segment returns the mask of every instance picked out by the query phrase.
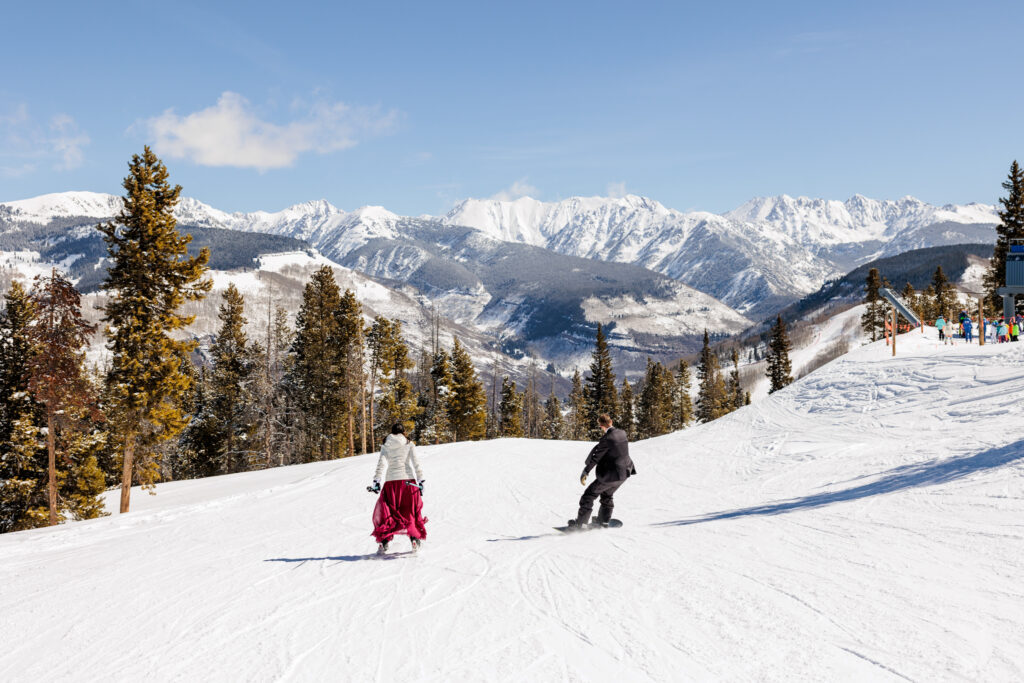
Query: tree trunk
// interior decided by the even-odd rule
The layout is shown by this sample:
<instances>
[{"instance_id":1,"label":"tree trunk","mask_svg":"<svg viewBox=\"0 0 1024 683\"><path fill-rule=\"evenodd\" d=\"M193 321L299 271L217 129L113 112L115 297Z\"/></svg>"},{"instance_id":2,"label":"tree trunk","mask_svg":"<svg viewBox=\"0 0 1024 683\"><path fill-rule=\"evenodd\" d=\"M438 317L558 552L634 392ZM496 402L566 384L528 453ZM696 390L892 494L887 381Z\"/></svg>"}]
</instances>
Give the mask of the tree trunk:
<instances>
[{"instance_id":1,"label":"tree trunk","mask_svg":"<svg viewBox=\"0 0 1024 683\"><path fill-rule=\"evenodd\" d=\"M47 437L48 459L48 487L49 509L49 525L53 526L57 524L57 499L56 478L55 455L55 440L53 418L53 410L47 407Z\"/></svg>"},{"instance_id":2,"label":"tree trunk","mask_svg":"<svg viewBox=\"0 0 1024 683\"><path fill-rule=\"evenodd\" d=\"M127 438L124 453L124 462L120 503L120 513L125 513L129 511L130 495L130 491L132 483L133 461L135 445L134 436L130 434Z\"/></svg>"}]
</instances>

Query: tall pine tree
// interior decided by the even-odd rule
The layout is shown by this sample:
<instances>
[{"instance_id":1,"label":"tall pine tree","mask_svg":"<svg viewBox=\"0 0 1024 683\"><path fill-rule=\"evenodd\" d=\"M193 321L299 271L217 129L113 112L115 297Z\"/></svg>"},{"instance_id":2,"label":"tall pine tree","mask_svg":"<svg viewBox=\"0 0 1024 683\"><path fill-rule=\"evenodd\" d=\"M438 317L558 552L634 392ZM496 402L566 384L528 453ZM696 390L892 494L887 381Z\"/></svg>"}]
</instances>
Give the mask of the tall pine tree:
<instances>
[{"instance_id":1,"label":"tall pine tree","mask_svg":"<svg viewBox=\"0 0 1024 683\"><path fill-rule=\"evenodd\" d=\"M934 307L936 316L941 315L948 321L955 320L958 308L958 303L956 293L956 288L949 281L940 264L937 268L933 276L932 286L935 292Z\"/></svg>"},{"instance_id":2,"label":"tall pine tree","mask_svg":"<svg viewBox=\"0 0 1024 683\"><path fill-rule=\"evenodd\" d=\"M195 256L187 255L191 236L179 234L173 212L180 198L181 186L170 186L166 167L147 146L142 155L133 155L124 184L123 210L114 221L97 226L106 243L110 264L102 287L110 297L103 309L111 355L106 394L106 413L120 440L123 455L120 512L129 511L131 486L136 475L145 487L153 485L159 473L160 443L177 436L186 424L181 402L190 388L191 376L184 371L182 362L195 347L195 341L177 339L174 334L192 322L193 317L180 314L182 304L203 298L213 283L203 278L210 253L204 248Z\"/></svg>"},{"instance_id":3,"label":"tall pine tree","mask_svg":"<svg viewBox=\"0 0 1024 683\"><path fill-rule=\"evenodd\" d=\"M884 330L886 310L885 300L881 297L879 290L883 285L879 272L877 268L871 268L865 281L865 296L862 302L867 305L861 319L862 328L866 334L870 335L871 341L875 341L884 335Z\"/></svg>"},{"instance_id":4,"label":"tall pine tree","mask_svg":"<svg viewBox=\"0 0 1024 683\"><path fill-rule=\"evenodd\" d=\"M787 332L785 323L779 314L776 324L771 328L767 360L767 368L766 373L770 383L769 393L773 393L792 383L792 369L789 354L791 347Z\"/></svg>"},{"instance_id":5,"label":"tall pine tree","mask_svg":"<svg viewBox=\"0 0 1024 683\"><path fill-rule=\"evenodd\" d=\"M523 418L523 395L516 391L516 383L506 376L502 378L501 397L499 408L499 428L501 437L524 437Z\"/></svg>"},{"instance_id":6,"label":"tall pine tree","mask_svg":"<svg viewBox=\"0 0 1024 683\"><path fill-rule=\"evenodd\" d=\"M455 337L452 353L452 390L449 405L449 417L455 441L478 440L484 438L486 433L486 423L487 401L482 382L480 381L470 355L464 346Z\"/></svg>"},{"instance_id":7,"label":"tall pine tree","mask_svg":"<svg viewBox=\"0 0 1024 683\"><path fill-rule=\"evenodd\" d=\"M217 462L216 469L222 474L249 470L254 458L256 417L253 390L253 376L256 369L256 361L245 330L248 321L244 314L244 298L232 282L223 294L218 316L221 324L211 347L212 365L209 377L210 409L216 441L210 450Z\"/></svg>"},{"instance_id":8,"label":"tall pine tree","mask_svg":"<svg viewBox=\"0 0 1024 683\"><path fill-rule=\"evenodd\" d=\"M591 438L598 439L602 433L597 424L598 415L607 414L615 421L618 416L618 400L611 357L602 325L598 324L589 377L585 381L584 395L586 402L586 418L587 426Z\"/></svg>"},{"instance_id":9,"label":"tall pine tree","mask_svg":"<svg viewBox=\"0 0 1024 683\"><path fill-rule=\"evenodd\" d=\"M710 347L708 330L705 330L702 349L697 369L698 391L696 410L696 419L703 423L709 422L724 414L724 408L727 401L725 382L721 376L719 363L717 357L712 351Z\"/></svg>"},{"instance_id":10,"label":"tall pine tree","mask_svg":"<svg viewBox=\"0 0 1024 683\"><path fill-rule=\"evenodd\" d=\"M544 422L544 439L558 440L563 439L565 435L565 423L562 411L562 405L555 393L554 386L554 382L552 382L551 390L549 395L544 404L545 415Z\"/></svg>"},{"instance_id":11,"label":"tall pine tree","mask_svg":"<svg viewBox=\"0 0 1024 683\"><path fill-rule=\"evenodd\" d=\"M585 393L578 369L573 372L572 387L568 399L569 416L568 422L569 440L583 440L587 438L589 428L587 422L587 409Z\"/></svg>"},{"instance_id":12,"label":"tall pine tree","mask_svg":"<svg viewBox=\"0 0 1024 683\"><path fill-rule=\"evenodd\" d=\"M691 380L689 366L685 360L680 360L675 373L675 387L673 401L673 415L672 426L674 430L682 429L690 425L694 419L693 408L693 403L690 392L691 388Z\"/></svg>"},{"instance_id":13,"label":"tall pine tree","mask_svg":"<svg viewBox=\"0 0 1024 683\"><path fill-rule=\"evenodd\" d=\"M626 432L628 440L634 440L636 432L636 423L633 388L625 377L619 395L619 410L620 414L617 426Z\"/></svg>"},{"instance_id":14,"label":"tall pine tree","mask_svg":"<svg viewBox=\"0 0 1024 683\"><path fill-rule=\"evenodd\" d=\"M1003 189L1007 191L1007 196L999 199L1002 208L998 213L1001 222L996 226L997 236L993 254L985 278L986 304L991 311L1002 311L1002 297L995 292L1006 285L1006 263L1010 240L1024 239L1024 172L1015 159L1011 165L1007 180L1002 183Z\"/></svg>"}]
</instances>

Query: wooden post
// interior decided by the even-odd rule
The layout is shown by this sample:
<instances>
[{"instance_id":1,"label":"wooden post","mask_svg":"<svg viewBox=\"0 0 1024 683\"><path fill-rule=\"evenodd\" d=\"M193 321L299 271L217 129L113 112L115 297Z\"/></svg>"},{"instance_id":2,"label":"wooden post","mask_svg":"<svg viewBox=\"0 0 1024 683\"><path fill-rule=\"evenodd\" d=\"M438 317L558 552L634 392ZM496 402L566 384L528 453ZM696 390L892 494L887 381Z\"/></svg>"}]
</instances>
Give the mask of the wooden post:
<instances>
[{"instance_id":1,"label":"wooden post","mask_svg":"<svg viewBox=\"0 0 1024 683\"><path fill-rule=\"evenodd\" d=\"M898 315L894 304L892 307L892 355L895 356L896 354L896 339L898 331Z\"/></svg>"},{"instance_id":2,"label":"wooden post","mask_svg":"<svg viewBox=\"0 0 1024 683\"><path fill-rule=\"evenodd\" d=\"M985 337L986 327L984 323L984 317L983 298L979 296L978 302L979 318L978 322L979 336L979 345L983 346L985 342Z\"/></svg>"}]
</instances>

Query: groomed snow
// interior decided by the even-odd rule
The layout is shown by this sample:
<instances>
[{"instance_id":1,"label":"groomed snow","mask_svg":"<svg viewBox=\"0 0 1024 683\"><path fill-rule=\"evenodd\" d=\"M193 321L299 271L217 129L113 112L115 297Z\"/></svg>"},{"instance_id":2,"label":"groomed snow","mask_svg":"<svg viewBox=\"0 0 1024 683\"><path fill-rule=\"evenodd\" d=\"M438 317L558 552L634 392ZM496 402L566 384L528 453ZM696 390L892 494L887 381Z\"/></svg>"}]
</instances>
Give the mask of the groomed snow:
<instances>
[{"instance_id":1,"label":"groomed snow","mask_svg":"<svg viewBox=\"0 0 1024 683\"><path fill-rule=\"evenodd\" d=\"M779 680L1022 680L1024 671L1024 344L942 346L930 335L902 334L895 359L882 342L861 347L778 393L708 425L632 445L639 473L616 496L623 529L563 537L550 528L572 515L580 489L577 478L588 444L510 440L423 448L429 537L420 555L409 555L403 538L387 560L374 559L369 519L373 497L364 492L376 460L371 456L160 486L156 497L134 491L132 514L0 537L0 680L11 681L103 679L132 680L582 681Z\"/></svg>"}]
</instances>

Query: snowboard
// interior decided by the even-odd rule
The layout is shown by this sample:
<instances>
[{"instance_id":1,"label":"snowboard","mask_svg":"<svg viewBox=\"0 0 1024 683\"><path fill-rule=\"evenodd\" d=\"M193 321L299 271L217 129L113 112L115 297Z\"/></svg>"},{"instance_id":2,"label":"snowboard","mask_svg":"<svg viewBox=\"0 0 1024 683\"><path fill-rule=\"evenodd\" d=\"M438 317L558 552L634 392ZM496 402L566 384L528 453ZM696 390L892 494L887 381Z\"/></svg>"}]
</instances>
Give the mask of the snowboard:
<instances>
[{"instance_id":1,"label":"snowboard","mask_svg":"<svg viewBox=\"0 0 1024 683\"><path fill-rule=\"evenodd\" d=\"M582 527L570 526L564 526L552 527L555 529L564 533L574 533L606 528L596 523L591 523ZM623 526L623 521L616 519L611 519L608 523L607 528L619 528Z\"/></svg>"}]
</instances>

